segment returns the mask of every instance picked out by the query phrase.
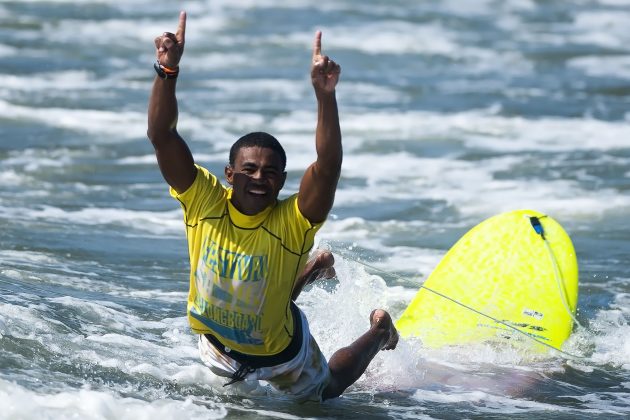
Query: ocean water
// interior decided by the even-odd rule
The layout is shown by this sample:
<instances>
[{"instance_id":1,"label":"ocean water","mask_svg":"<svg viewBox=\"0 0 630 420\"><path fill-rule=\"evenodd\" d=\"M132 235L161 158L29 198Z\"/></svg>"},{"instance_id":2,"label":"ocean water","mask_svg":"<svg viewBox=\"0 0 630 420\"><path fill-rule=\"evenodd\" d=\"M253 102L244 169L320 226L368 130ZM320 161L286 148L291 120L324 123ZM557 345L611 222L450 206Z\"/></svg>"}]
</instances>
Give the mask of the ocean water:
<instances>
[{"instance_id":1,"label":"ocean water","mask_svg":"<svg viewBox=\"0 0 630 420\"><path fill-rule=\"evenodd\" d=\"M630 17L629 0L477 0L471 1L333 0L210 0L163 2L144 0L0 0L0 419L176 419L254 418L531 419L626 418L630 417ZM435 351L404 340L396 351L380 353L362 378L340 398L320 404L297 404L256 382L227 388L201 364L185 316L188 264L181 209L169 196L146 136L146 107L153 77L154 37L166 30L175 31L179 9L188 11L187 43L178 86L180 132L187 140L198 162L221 174L231 142L248 131L265 130L277 136L287 149L289 178L284 193L295 192L303 170L314 158L315 102L308 76L311 40L316 29L323 30L323 50L343 66L338 96L345 155L342 176L331 216L316 240L336 254L338 279L311 286L298 298L324 353L328 356L367 329L370 309L383 306L397 318L449 247L473 225L499 212L526 207L545 212L560 222L572 238L580 265L578 319L581 324L562 348L578 358L554 354L543 357L483 345Z\"/></svg>"}]
</instances>

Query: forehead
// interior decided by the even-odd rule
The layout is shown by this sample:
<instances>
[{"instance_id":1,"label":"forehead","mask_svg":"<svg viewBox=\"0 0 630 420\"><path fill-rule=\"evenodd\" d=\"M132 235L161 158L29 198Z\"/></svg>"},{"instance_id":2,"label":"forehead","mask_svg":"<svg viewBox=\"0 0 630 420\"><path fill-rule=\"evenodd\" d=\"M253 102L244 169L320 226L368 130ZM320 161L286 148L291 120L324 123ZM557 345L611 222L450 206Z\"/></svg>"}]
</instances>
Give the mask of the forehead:
<instances>
[{"instance_id":1,"label":"forehead","mask_svg":"<svg viewBox=\"0 0 630 420\"><path fill-rule=\"evenodd\" d=\"M279 154L271 148L256 146L249 146L247 147L243 147L239 149L235 157L235 165L237 166L247 164L253 164L257 166L272 166L280 168L282 167L282 160Z\"/></svg>"}]
</instances>

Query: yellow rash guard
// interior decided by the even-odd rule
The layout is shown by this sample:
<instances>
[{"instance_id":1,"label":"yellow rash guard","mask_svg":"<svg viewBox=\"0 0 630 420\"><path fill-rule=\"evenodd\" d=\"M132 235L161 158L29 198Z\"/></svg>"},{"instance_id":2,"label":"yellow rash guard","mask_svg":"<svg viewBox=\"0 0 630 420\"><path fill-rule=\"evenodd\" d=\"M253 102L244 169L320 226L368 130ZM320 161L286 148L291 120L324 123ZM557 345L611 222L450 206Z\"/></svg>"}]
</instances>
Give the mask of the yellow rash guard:
<instances>
[{"instance_id":1,"label":"yellow rash guard","mask_svg":"<svg viewBox=\"0 0 630 420\"><path fill-rule=\"evenodd\" d=\"M171 188L169 193L182 204L189 250L190 266L190 286L187 305L188 319L194 333L215 335L227 348L246 354L260 356L278 354L289 345L294 330L293 319L289 305L294 284L305 264L321 224L312 224L299 212L296 193L253 216L243 215L230 202L231 190L221 185L217 178L206 169L197 165L197 175L191 187L181 195Z\"/></svg>"}]
</instances>

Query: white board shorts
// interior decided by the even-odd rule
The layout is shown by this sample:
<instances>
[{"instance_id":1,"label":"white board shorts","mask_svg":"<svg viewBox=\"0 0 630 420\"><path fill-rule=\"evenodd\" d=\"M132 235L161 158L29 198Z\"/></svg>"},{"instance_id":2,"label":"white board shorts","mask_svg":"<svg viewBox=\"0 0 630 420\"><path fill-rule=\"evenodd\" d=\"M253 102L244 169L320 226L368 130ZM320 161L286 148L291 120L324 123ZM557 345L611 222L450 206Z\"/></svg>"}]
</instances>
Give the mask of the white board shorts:
<instances>
[{"instance_id":1,"label":"white board shorts","mask_svg":"<svg viewBox=\"0 0 630 420\"><path fill-rule=\"evenodd\" d=\"M250 380L264 380L281 392L291 395L301 402L310 401L321 401L323 392L330 381L330 373L326 359L320 350L317 343L310 333L307 319L303 312L299 310L302 326L302 344L299 352L292 360L275 366L258 368L244 378ZM240 368L240 363L221 352L201 333L198 344L201 360L217 376L230 377Z\"/></svg>"}]
</instances>

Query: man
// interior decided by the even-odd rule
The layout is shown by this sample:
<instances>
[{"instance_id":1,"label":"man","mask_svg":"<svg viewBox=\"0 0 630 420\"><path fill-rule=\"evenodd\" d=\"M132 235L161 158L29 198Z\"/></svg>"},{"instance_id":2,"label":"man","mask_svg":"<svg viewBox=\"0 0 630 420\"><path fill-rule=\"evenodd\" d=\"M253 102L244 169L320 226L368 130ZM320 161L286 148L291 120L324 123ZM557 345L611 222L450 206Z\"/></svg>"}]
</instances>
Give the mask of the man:
<instances>
[{"instance_id":1,"label":"man","mask_svg":"<svg viewBox=\"0 0 630 420\"><path fill-rule=\"evenodd\" d=\"M173 197L180 201L184 212L191 267L187 311L192 331L200 335L199 347L202 360L215 374L233 378L229 383L247 378L265 380L278 390L294 395L302 400L312 399L319 400L336 397L360 377L379 350L395 348L399 338L388 313L379 309L370 314L370 329L349 346L338 350L327 363L310 333L305 315L293 303L304 285L313 279L318 269L331 270L333 261L331 253L322 253L311 261L307 261L315 236L331 209L342 163L342 149L335 90L341 68L327 56L321 54L321 31L315 35L311 68L311 77L318 105L316 136L317 160L307 168L301 181L299 192L282 201L277 198L286 178L286 157L281 145L273 136L262 132L246 134L232 146L224 175L231 188L224 188L214 175L195 163L188 147L176 130L178 112L175 94L179 63L184 50L186 14L181 11L177 33L165 33L156 38L157 60L155 67L158 74L154 82L148 109L148 136L154 146L159 166Z\"/></svg>"}]
</instances>

